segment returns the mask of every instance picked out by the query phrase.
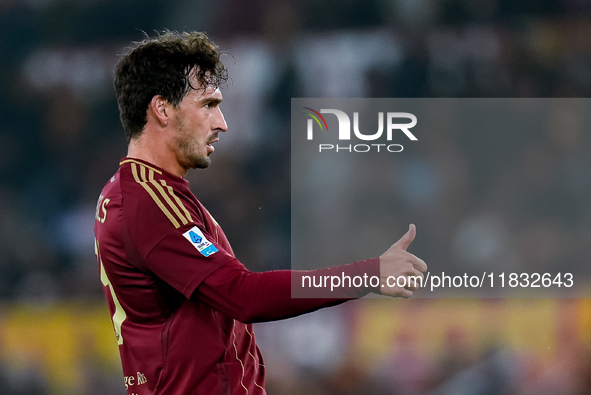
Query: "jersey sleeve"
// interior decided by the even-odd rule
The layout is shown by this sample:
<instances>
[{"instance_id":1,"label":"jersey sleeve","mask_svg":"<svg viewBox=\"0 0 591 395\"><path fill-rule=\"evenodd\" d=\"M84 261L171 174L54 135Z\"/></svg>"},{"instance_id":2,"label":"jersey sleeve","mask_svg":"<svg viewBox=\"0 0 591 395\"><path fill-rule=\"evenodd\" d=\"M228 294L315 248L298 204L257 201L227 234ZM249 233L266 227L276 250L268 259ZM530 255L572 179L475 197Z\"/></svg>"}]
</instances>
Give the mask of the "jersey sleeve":
<instances>
[{"instance_id":1,"label":"jersey sleeve","mask_svg":"<svg viewBox=\"0 0 591 395\"><path fill-rule=\"evenodd\" d=\"M304 297L292 297L293 293L301 295L302 277L329 278L358 278L379 277L379 259L375 258L327 268L307 271L280 270L257 273L249 271L232 253L226 250L201 228L193 224L188 225L172 231L153 247L145 261L147 268L158 277L189 299L195 299L228 316L244 323L262 322L288 318L365 296L371 292L379 293L379 288L373 288L366 282L356 286L352 284L335 288L327 299L325 290L306 289Z\"/></svg>"},{"instance_id":2,"label":"jersey sleeve","mask_svg":"<svg viewBox=\"0 0 591 395\"><path fill-rule=\"evenodd\" d=\"M249 271L236 258L232 258L223 266L204 279L193 297L202 300L213 308L244 323L261 322L288 318L330 306L342 303L348 300L362 297L371 292L379 293L379 288L374 288L363 285L359 286L344 286L334 290L334 297L330 298L292 298L292 289L302 285L301 276L348 276L352 277L379 276L379 259L375 258L355 262L350 264L308 271L291 271L287 270L256 273Z\"/></svg>"},{"instance_id":3,"label":"jersey sleeve","mask_svg":"<svg viewBox=\"0 0 591 395\"><path fill-rule=\"evenodd\" d=\"M173 230L152 248L145 261L146 267L158 277L189 299L195 290L202 282L206 278L233 259L233 255L213 241L212 237L195 224L190 225Z\"/></svg>"}]
</instances>

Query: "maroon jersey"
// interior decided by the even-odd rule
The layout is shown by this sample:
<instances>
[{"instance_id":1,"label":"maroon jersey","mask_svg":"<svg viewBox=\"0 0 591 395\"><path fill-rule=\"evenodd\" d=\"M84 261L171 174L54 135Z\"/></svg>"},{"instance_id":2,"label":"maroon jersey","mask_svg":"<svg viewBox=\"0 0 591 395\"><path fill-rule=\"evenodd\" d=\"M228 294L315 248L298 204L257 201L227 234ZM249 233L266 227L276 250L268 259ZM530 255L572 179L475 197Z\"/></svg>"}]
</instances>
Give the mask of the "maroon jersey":
<instances>
[{"instance_id":1,"label":"maroon jersey","mask_svg":"<svg viewBox=\"0 0 591 395\"><path fill-rule=\"evenodd\" d=\"M112 318L121 358L125 383L128 395L177 394L264 394L265 370L262 357L255 341L252 323L289 317L339 303L343 299L292 299L290 291L293 273L289 271L251 273L237 260L227 239L219 225L190 191L188 182L144 161L127 158L121 161L119 170L105 186L99 198L95 222L95 248L99 264L101 278ZM378 259L374 259L328 269L319 269L320 274L337 272L349 275L379 275ZM359 297L373 290L368 288L348 289L344 296L352 298Z\"/></svg>"}]
</instances>

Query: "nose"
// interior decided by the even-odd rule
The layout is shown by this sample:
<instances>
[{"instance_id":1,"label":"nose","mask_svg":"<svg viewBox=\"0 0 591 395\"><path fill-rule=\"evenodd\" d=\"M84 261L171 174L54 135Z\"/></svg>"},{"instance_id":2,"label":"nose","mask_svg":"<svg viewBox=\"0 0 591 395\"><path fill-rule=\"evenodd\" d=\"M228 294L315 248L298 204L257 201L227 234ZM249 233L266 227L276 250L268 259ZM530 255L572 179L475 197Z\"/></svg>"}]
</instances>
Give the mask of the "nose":
<instances>
[{"instance_id":1,"label":"nose","mask_svg":"<svg viewBox=\"0 0 591 395\"><path fill-rule=\"evenodd\" d=\"M214 129L221 132L225 132L228 128L223 113L219 107L218 105L213 125L212 124L213 128Z\"/></svg>"}]
</instances>

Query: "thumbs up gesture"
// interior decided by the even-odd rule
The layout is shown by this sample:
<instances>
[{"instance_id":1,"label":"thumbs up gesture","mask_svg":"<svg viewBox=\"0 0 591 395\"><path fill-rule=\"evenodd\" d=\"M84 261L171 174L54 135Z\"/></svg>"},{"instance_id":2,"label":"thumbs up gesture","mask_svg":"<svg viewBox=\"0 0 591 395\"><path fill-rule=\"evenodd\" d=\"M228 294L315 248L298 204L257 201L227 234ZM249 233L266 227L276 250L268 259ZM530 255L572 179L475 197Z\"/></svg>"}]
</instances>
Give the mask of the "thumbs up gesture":
<instances>
[{"instance_id":1,"label":"thumbs up gesture","mask_svg":"<svg viewBox=\"0 0 591 395\"><path fill-rule=\"evenodd\" d=\"M414 239L416 235L416 228L414 224L410 224L409 229L406 233L385 252L379 257L380 265L380 285L382 294L394 297L410 298L421 283L423 279L423 275L427 270L427 266L425 262L411 253L407 252L407 249Z\"/></svg>"}]
</instances>

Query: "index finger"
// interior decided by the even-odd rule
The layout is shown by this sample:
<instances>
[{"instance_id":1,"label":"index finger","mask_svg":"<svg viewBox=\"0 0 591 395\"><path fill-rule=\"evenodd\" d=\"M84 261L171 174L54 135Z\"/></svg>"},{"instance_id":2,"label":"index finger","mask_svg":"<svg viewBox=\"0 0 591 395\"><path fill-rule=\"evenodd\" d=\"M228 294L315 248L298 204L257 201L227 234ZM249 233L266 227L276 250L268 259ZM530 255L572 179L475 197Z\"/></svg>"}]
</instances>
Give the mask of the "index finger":
<instances>
[{"instance_id":1,"label":"index finger","mask_svg":"<svg viewBox=\"0 0 591 395\"><path fill-rule=\"evenodd\" d=\"M414 255L412 256L416 259L415 260L413 263L413 267L417 270L423 273L425 273L426 272L428 268L426 263L420 258Z\"/></svg>"}]
</instances>

